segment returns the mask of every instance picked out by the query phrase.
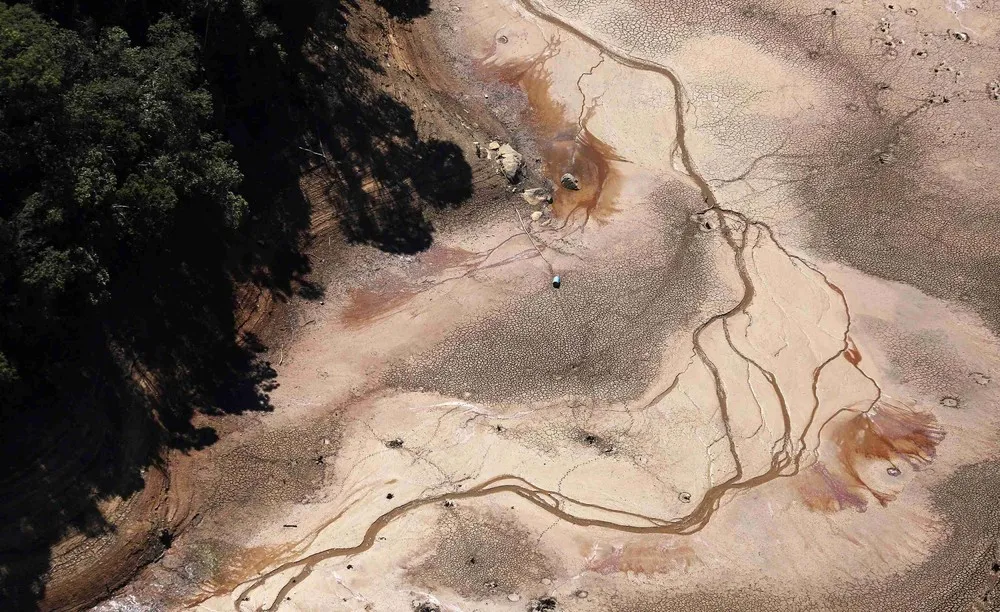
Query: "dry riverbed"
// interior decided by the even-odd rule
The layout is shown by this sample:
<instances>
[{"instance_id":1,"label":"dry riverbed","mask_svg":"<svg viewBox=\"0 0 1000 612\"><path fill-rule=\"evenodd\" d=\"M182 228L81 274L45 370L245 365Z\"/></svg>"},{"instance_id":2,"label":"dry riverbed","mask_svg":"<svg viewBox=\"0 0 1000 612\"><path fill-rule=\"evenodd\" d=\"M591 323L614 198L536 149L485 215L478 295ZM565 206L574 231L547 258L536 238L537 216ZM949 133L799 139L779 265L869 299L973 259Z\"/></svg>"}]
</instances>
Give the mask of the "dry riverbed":
<instances>
[{"instance_id":1,"label":"dry riverbed","mask_svg":"<svg viewBox=\"0 0 1000 612\"><path fill-rule=\"evenodd\" d=\"M1000 308L996 271L999 102L996 96L1000 15L961 3L696 3L659 1L455 0L433 3L431 15L386 29L386 87L413 107L420 129L458 142L475 173L475 193L461 214L440 220L430 249L408 257L320 240L313 255L326 299L275 307L269 318L269 358L279 375L273 413L222 420L228 431L214 447L170 461L184 518L170 550L97 610L435 610L996 609L998 581ZM508 141L519 154L512 181L503 175ZM317 216L317 235L334 235Z\"/></svg>"}]
</instances>

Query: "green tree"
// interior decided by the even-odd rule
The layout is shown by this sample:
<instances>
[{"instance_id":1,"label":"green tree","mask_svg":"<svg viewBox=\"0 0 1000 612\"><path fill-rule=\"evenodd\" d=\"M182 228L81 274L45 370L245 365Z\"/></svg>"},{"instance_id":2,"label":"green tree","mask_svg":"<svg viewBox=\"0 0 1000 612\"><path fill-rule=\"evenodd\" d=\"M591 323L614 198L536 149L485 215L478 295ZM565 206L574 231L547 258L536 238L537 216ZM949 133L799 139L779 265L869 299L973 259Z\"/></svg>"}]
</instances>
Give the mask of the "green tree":
<instances>
[{"instance_id":1,"label":"green tree","mask_svg":"<svg viewBox=\"0 0 1000 612\"><path fill-rule=\"evenodd\" d=\"M98 341L144 328L141 317L172 317L164 308L154 312L131 309L128 305L153 303L155 297L205 283L200 271L220 269L225 245L242 219L247 204L236 192L242 177L231 155L230 146L209 130L213 113L211 96L201 84L196 38L178 22L167 17L150 26L145 46L134 45L124 30L110 26L89 42L22 6L0 5L0 316L0 385L24 384L34 391L50 388L55 375L65 384L63 365L72 369L82 353L95 349L73 344ZM212 235L215 245L179 244L184 236ZM201 225L193 231L183 225L192 219ZM131 313L124 321L110 311ZM165 272L164 267L174 264L181 269ZM158 367L171 367L164 358Z\"/></svg>"}]
</instances>

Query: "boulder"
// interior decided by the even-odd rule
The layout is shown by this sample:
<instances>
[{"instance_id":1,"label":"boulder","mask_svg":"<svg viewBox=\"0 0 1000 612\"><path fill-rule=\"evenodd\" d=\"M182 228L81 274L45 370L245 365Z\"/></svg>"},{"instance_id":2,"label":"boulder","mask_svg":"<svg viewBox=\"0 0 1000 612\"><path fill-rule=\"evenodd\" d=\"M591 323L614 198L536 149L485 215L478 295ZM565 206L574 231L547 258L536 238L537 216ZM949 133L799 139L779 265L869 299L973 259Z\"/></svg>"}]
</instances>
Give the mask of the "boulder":
<instances>
[{"instance_id":1,"label":"boulder","mask_svg":"<svg viewBox=\"0 0 1000 612\"><path fill-rule=\"evenodd\" d=\"M561 177L560 182L564 188L572 190L580 190L579 180L573 175L568 172Z\"/></svg>"},{"instance_id":2,"label":"boulder","mask_svg":"<svg viewBox=\"0 0 1000 612\"><path fill-rule=\"evenodd\" d=\"M497 162L499 167L507 179L512 183L516 181L523 164L523 156L508 144L501 145L497 152Z\"/></svg>"}]
</instances>

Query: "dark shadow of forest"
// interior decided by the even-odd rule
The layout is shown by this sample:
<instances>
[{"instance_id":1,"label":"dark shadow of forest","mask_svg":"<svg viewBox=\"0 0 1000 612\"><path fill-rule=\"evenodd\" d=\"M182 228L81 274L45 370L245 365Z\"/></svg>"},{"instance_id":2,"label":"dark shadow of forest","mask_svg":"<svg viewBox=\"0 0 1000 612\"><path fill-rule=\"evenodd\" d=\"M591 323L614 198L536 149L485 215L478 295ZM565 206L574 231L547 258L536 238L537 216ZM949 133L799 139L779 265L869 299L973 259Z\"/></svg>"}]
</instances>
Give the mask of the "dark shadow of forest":
<instances>
[{"instance_id":1,"label":"dark shadow of forest","mask_svg":"<svg viewBox=\"0 0 1000 612\"><path fill-rule=\"evenodd\" d=\"M249 204L249 217L236 237L220 238L217 220L191 209L177 222L167 250L146 255L114 281L124 291L98 319L81 321L75 337L56 334L47 341L48 384L28 397L13 399L0 416L2 476L0 480L0 599L5 610L35 609L43 601L51 547L73 530L96 536L111 529L98 510L97 502L143 489L143 469L157 463L164 447L190 451L211 445L218 438L212 428L192 426L194 414L229 414L272 410L268 395L277 374L261 356L265 348L253 335L238 331L234 310L236 287L249 282L281 298L321 299L324 289L310 282L307 251L311 209L298 184L303 171L321 162L332 169L328 193L346 239L396 253L413 253L430 247L434 229L424 209L457 207L472 194L472 171L455 143L419 138L410 108L380 91L367 75L382 71L378 60L348 38L347 21L360 7L350 0L263 1L261 16L279 32L261 40L260 22L241 17L235 1L212 2L36 0L27 4L84 35L107 25L122 25L137 42L160 13L169 13L185 20L201 41L205 79L214 97L218 131L230 141L244 178L240 191ZM427 1L381 0L379 4L393 17L406 22L429 12ZM162 551L171 538L150 544Z\"/></svg>"}]
</instances>

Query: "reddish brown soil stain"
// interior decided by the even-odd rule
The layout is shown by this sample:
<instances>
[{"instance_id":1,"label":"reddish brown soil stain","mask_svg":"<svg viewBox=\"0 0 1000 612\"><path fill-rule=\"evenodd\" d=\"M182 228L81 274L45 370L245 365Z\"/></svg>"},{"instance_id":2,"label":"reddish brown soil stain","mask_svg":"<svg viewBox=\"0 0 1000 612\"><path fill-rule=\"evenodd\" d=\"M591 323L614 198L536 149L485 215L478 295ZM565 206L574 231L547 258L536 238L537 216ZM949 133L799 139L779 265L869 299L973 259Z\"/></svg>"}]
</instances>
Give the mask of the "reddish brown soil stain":
<instances>
[{"instance_id":1,"label":"reddish brown soil stain","mask_svg":"<svg viewBox=\"0 0 1000 612\"><path fill-rule=\"evenodd\" d=\"M418 256L418 261L421 263L419 272L416 276L422 277L428 274L438 273L447 269L460 266L467 263L478 254L464 249L433 245L431 248Z\"/></svg>"},{"instance_id":2,"label":"reddish brown soil stain","mask_svg":"<svg viewBox=\"0 0 1000 612\"><path fill-rule=\"evenodd\" d=\"M678 546L647 544L632 544L610 547L601 547L592 556L586 567L587 570L603 574L620 572L650 575L682 571L701 563L691 545L685 543Z\"/></svg>"},{"instance_id":3,"label":"reddish brown soil stain","mask_svg":"<svg viewBox=\"0 0 1000 612\"><path fill-rule=\"evenodd\" d=\"M854 458L880 459L889 461L900 457L915 467L929 462L934 458L937 444L943 439L944 433L939 427L933 413L919 412L880 401L872 410L854 417L833 434L841 447L841 458L848 464Z\"/></svg>"},{"instance_id":4,"label":"reddish brown soil stain","mask_svg":"<svg viewBox=\"0 0 1000 612\"><path fill-rule=\"evenodd\" d=\"M526 94L530 111L520 118L522 123L531 127L538 143L542 161L541 173L556 186L553 195L553 212L557 217L566 219L579 212L588 220L592 218L603 221L615 212L614 200L620 187L620 174L615 168L612 162L625 162L611 146L595 136L587 129L586 124L596 108L596 100L589 100L576 123L566 117L577 112L554 100L550 94L551 78L543 63L558 52L558 41L553 41L536 57L528 61L499 65L483 65L486 75L506 84L518 87ZM565 173L573 174L579 181L580 189L575 191L561 187L560 180Z\"/></svg>"},{"instance_id":5,"label":"reddish brown soil stain","mask_svg":"<svg viewBox=\"0 0 1000 612\"><path fill-rule=\"evenodd\" d=\"M870 462L883 462L887 470L897 469L897 463L903 461L915 470L930 463L934 459L937 446L945 436L933 413L917 411L880 400L871 410L856 415L840 424L831 433L831 441L837 445L837 462L829 465L819 462L804 473L805 478L799 486L799 491L808 506L817 511L836 511L851 507L863 512L868 507L861 490L868 491L883 507L895 499L895 494L879 490L875 484L868 482L861 472L861 465Z\"/></svg>"},{"instance_id":6,"label":"reddish brown soil stain","mask_svg":"<svg viewBox=\"0 0 1000 612\"><path fill-rule=\"evenodd\" d=\"M848 336L847 340L848 348L844 352L844 356L847 361L856 367L861 361L862 357L852 340Z\"/></svg>"},{"instance_id":7,"label":"reddish brown soil stain","mask_svg":"<svg viewBox=\"0 0 1000 612\"><path fill-rule=\"evenodd\" d=\"M401 308L421 292L421 288L414 283L404 281L399 284L388 287L372 289L355 288L348 291L349 300L341 315L341 321L348 329L358 329L388 315ZM434 246L417 258L418 264L409 274L415 279L425 278L430 275L439 274L449 269L458 268L466 270L474 264L473 260L478 254L463 249L440 246Z\"/></svg>"},{"instance_id":8,"label":"reddish brown soil stain","mask_svg":"<svg viewBox=\"0 0 1000 612\"><path fill-rule=\"evenodd\" d=\"M388 315L402 307L418 294L418 291L408 288L401 288L382 291L363 289L351 289L348 294L349 300L341 315L341 321L348 329L359 329L375 321Z\"/></svg>"},{"instance_id":9,"label":"reddish brown soil stain","mask_svg":"<svg viewBox=\"0 0 1000 612\"><path fill-rule=\"evenodd\" d=\"M798 490L806 505L812 510L822 512L835 512L849 508L862 512L866 510L868 502L856 489L844 481L842 477L831 473L826 464L820 461L803 472L798 486Z\"/></svg>"},{"instance_id":10,"label":"reddish brown soil stain","mask_svg":"<svg viewBox=\"0 0 1000 612\"><path fill-rule=\"evenodd\" d=\"M574 191L559 187L554 195L553 208L555 215L561 218L567 218L579 211L584 213L586 219L606 220L615 210L614 200L617 190L618 173L612 168L611 161L624 161L616 155L613 148L583 129L579 135L569 140L551 140L543 149L543 174L557 185L563 174L571 172L579 181L581 189Z\"/></svg>"},{"instance_id":11,"label":"reddish brown soil stain","mask_svg":"<svg viewBox=\"0 0 1000 612\"><path fill-rule=\"evenodd\" d=\"M227 592L235 590L239 585L262 572L277 558L281 558L289 554L294 547L290 544L285 545L266 547L253 547L245 549L240 549L224 560L222 566L216 570L209 583L211 589L216 592Z\"/></svg>"}]
</instances>

